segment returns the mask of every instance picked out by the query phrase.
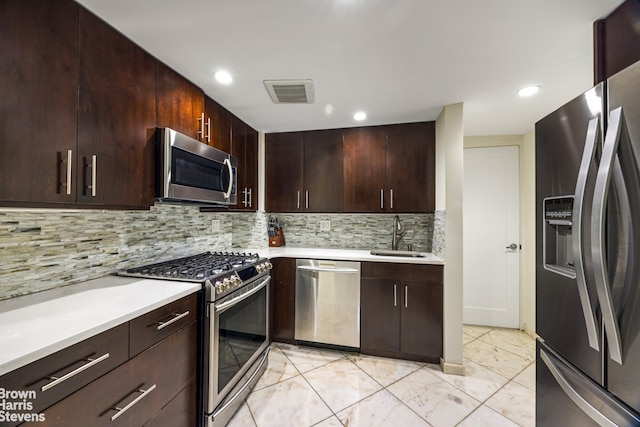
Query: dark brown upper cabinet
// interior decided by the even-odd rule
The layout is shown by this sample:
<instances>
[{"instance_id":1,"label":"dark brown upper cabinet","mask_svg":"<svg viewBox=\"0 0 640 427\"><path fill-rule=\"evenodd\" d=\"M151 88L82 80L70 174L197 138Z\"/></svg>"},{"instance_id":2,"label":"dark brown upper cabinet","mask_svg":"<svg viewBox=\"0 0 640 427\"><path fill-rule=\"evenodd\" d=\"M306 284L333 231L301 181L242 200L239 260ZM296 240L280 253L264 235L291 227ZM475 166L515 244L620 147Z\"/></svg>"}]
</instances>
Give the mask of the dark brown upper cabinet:
<instances>
[{"instance_id":1,"label":"dark brown upper cabinet","mask_svg":"<svg viewBox=\"0 0 640 427\"><path fill-rule=\"evenodd\" d=\"M0 149L0 200L7 206L93 206L123 208L148 208L153 199L153 156L152 139L155 122L155 60L125 37L76 3L66 0L57 1L11 0L0 3L0 39L2 78L0 82L1 112L0 129L3 139Z\"/></svg>"},{"instance_id":2,"label":"dark brown upper cabinet","mask_svg":"<svg viewBox=\"0 0 640 427\"><path fill-rule=\"evenodd\" d=\"M205 138L207 131L207 122L204 112L204 95L203 91L181 75L160 61L157 61L156 78L156 96L157 126L170 128L198 140L206 143Z\"/></svg>"},{"instance_id":3,"label":"dark brown upper cabinet","mask_svg":"<svg viewBox=\"0 0 640 427\"><path fill-rule=\"evenodd\" d=\"M74 203L76 199L77 170L74 163L77 157L78 59L78 23L79 5L69 0L8 0L0 2L0 159L0 204L29 206L33 203Z\"/></svg>"},{"instance_id":4,"label":"dark brown upper cabinet","mask_svg":"<svg viewBox=\"0 0 640 427\"><path fill-rule=\"evenodd\" d=\"M409 213L432 212L435 207L435 122L421 122L383 126L348 129L344 131L344 211L349 212L386 212Z\"/></svg>"},{"instance_id":5,"label":"dark brown upper cabinet","mask_svg":"<svg viewBox=\"0 0 640 427\"><path fill-rule=\"evenodd\" d=\"M204 138L207 144L227 153L231 153L231 132L232 114L210 97L205 96L205 118L209 133L207 134L208 138Z\"/></svg>"},{"instance_id":6,"label":"dark brown upper cabinet","mask_svg":"<svg viewBox=\"0 0 640 427\"><path fill-rule=\"evenodd\" d=\"M420 122L387 126L387 177L386 182L389 189L389 201L385 206L387 211L405 213L433 212L435 208L435 122Z\"/></svg>"},{"instance_id":7,"label":"dark brown upper cabinet","mask_svg":"<svg viewBox=\"0 0 640 427\"><path fill-rule=\"evenodd\" d=\"M247 124L238 118L233 116L231 121L232 127L231 149L230 153L234 156L238 158L237 183L237 204L230 208L240 210L256 211L258 202L258 178L257 174L258 140L258 132L253 129Z\"/></svg>"},{"instance_id":8,"label":"dark brown upper cabinet","mask_svg":"<svg viewBox=\"0 0 640 427\"><path fill-rule=\"evenodd\" d=\"M153 166L154 154L153 141L156 121L155 106L155 72L156 62L154 58L103 21L84 9L80 7L80 46L77 175L76 181L77 203L130 207L147 207L153 204Z\"/></svg>"},{"instance_id":9,"label":"dark brown upper cabinet","mask_svg":"<svg viewBox=\"0 0 640 427\"><path fill-rule=\"evenodd\" d=\"M343 154L341 131L335 130L266 134L266 159L267 211L295 212L343 212L342 171Z\"/></svg>"},{"instance_id":10,"label":"dark brown upper cabinet","mask_svg":"<svg viewBox=\"0 0 640 427\"><path fill-rule=\"evenodd\" d=\"M265 200L266 210L274 212L295 212L300 211L302 206L303 168L304 156L302 132L290 132L286 133L270 133L265 135L265 161L266 165L265 178L266 195Z\"/></svg>"}]
</instances>

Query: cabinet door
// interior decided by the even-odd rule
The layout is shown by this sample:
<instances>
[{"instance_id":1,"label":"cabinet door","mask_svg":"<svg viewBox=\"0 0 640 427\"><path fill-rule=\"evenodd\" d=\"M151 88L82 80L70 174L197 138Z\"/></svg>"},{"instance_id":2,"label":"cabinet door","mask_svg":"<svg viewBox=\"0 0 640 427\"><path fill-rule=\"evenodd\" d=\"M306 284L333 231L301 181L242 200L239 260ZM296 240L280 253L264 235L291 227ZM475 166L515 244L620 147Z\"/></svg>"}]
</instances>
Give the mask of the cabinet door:
<instances>
[{"instance_id":1,"label":"cabinet door","mask_svg":"<svg viewBox=\"0 0 640 427\"><path fill-rule=\"evenodd\" d=\"M245 171L245 182L248 190L249 190L247 206L245 210L256 211L258 207L258 132L254 129L247 125L246 127L245 150L245 159L244 163Z\"/></svg>"},{"instance_id":2,"label":"cabinet door","mask_svg":"<svg viewBox=\"0 0 640 427\"><path fill-rule=\"evenodd\" d=\"M77 179L77 201L81 203L133 207L147 207L153 204L153 163L154 159L153 136L156 122L155 107L155 59L103 21L81 7L80 12L80 53Z\"/></svg>"},{"instance_id":3,"label":"cabinet door","mask_svg":"<svg viewBox=\"0 0 640 427\"><path fill-rule=\"evenodd\" d=\"M402 281L402 297L400 314L401 314L400 322L401 326L400 333L400 352L412 355L426 356L432 358L435 364L442 355L442 318L443 314L442 307L442 286L439 284L415 281Z\"/></svg>"},{"instance_id":4,"label":"cabinet door","mask_svg":"<svg viewBox=\"0 0 640 427\"><path fill-rule=\"evenodd\" d=\"M386 171L386 131L384 127L373 127L369 128L357 128L345 130L343 135L344 141L344 212L379 212L385 209L389 202L382 193L385 187Z\"/></svg>"},{"instance_id":5,"label":"cabinet door","mask_svg":"<svg viewBox=\"0 0 640 427\"><path fill-rule=\"evenodd\" d=\"M203 128L200 120L204 111L204 93L189 81L160 61L156 61L156 93L157 127L168 127L193 138L202 141L201 132Z\"/></svg>"},{"instance_id":6,"label":"cabinet door","mask_svg":"<svg viewBox=\"0 0 640 427\"><path fill-rule=\"evenodd\" d=\"M328 131L317 131L305 132L303 136L304 144L304 175L303 179L304 191L304 210L311 212L342 212L344 204L343 177L343 145L341 132L333 129Z\"/></svg>"},{"instance_id":7,"label":"cabinet door","mask_svg":"<svg viewBox=\"0 0 640 427\"><path fill-rule=\"evenodd\" d=\"M265 140L266 182L266 210L274 212L296 212L302 209L304 196L302 192L303 180L303 133L293 132L291 133L279 133L267 134Z\"/></svg>"},{"instance_id":8,"label":"cabinet door","mask_svg":"<svg viewBox=\"0 0 640 427\"><path fill-rule=\"evenodd\" d=\"M232 139L231 154L238 158L238 180L237 184L238 198L238 203L231 208L235 209L256 211L258 197L257 188L257 132L237 117L233 116L232 121Z\"/></svg>"},{"instance_id":9,"label":"cabinet door","mask_svg":"<svg viewBox=\"0 0 640 427\"><path fill-rule=\"evenodd\" d=\"M387 146L387 181L386 185L389 202L386 206L386 210L394 212L433 212L435 208L435 126L434 122L422 122L387 126L388 141Z\"/></svg>"},{"instance_id":10,"label":"cabinet door","mask_svg":"<svg viewBox=\"0 0 640 427\"><path fill-rule=\"evenodd\" d=\"M67 154L70 149L74 160L77 156L78 15L79 4L69 0L5 0L0 3L0 133L0 202L20 202L73 203L75 199L76 176L70 176L71 187L67 192L67 163Z\"/></svg>"},{"instance_id":11,"label":"cabinet door","mask_svg":"<svg viewBox=\"0 0 640 427\"><path fill-rule=\"evenodd\" d=\"M227 153L231 153L231 132L232 114L227 110L211 98L205 95L205 120L210 118L210 127L209 131L210 139L208 144Z\"/></svg>"},{"instance_id":12,"label":"cabinet door","mask_svg":"<svg viewBox=\"0 0 640 427\"><path fill-rule=\"evenodd\" d=\"M399 334L400 324L399 306L401 298L399 284L392 280L381 278L361 278L361 349L363 353L371 352L375 354L397 353L400 347L400 338Z\"/></svg>"},{"instance_id":13,"label":"cabinet door","mask_svg":"<svg viewBox=\"0 0 640 427\"><path fill-rule=\"evenodd\" d=\"M270 260L273 264L272 275L272 279L270 292L271 298L271 323L270 321L272 339L277 341L294 342L295 328L295 288L296 260L293 258L279 258Z\"/></svg>"}]
</instances>

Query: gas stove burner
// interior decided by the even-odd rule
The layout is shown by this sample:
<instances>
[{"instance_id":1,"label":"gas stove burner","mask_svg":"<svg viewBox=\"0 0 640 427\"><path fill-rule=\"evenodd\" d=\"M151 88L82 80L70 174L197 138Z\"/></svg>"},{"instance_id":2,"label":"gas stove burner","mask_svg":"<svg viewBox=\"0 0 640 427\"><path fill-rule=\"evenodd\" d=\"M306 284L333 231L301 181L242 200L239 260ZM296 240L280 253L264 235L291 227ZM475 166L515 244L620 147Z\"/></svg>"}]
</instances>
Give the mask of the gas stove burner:
<instances>
[{"instance_id":1,"label":"gas stove burner","mask_svg":"<svg viewBox=\"0 0 640 427\"><path fill-rule=\"evenodd\" d=\"M130 275L140 277L147 277L164 278L178 280L203 281L208 280L225 273L256 264L260 259L259 254L224 252L206 252L196 255L177 259L130 269L126 271L125 275Z\"/></svg>"}]
</instances>

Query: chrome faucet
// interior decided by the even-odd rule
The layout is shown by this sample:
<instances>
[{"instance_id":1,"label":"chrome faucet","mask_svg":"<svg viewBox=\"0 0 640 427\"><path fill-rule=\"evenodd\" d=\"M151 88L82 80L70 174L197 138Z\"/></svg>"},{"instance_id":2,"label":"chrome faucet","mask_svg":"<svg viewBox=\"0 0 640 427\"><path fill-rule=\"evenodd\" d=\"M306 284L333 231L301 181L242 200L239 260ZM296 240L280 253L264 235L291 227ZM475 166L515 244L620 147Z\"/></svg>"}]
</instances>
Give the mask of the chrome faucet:
<instances>
[{"instance_id":1,"label":"chrome faucet","mask_svg":"<svg viewBox=\"0 0 640 427\"><path fill-rule=\"evenodd\" d=\"M400 219L398 215L395 215L393 221L392 247L392 250L397 250L398 248L398 243L401 238L405 234L406 230L404 230L400 222Z\"/></svg>"}]
</instances>

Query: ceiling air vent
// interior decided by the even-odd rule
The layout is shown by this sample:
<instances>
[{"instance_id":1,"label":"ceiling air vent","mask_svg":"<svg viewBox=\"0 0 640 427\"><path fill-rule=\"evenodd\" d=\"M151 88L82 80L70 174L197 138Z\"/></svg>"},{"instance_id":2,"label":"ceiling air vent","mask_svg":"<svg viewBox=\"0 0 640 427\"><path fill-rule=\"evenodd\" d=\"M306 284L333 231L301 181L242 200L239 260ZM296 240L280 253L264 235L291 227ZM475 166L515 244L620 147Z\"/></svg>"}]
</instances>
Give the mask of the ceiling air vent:
<instances>
[{"instance_id":1,"label":"ceiling air vent","mask_svg":"<svg viewBox=\"0 0 640 427\"><path fill-rule=\"evenodd\" d=\"M265 80L264 84L273 102L277 104L281 103L285 104L298 103L305 103L309 104L314 102L314 94L313 81L309 79L303 80Z\"/></svg>"}]
</instances>

